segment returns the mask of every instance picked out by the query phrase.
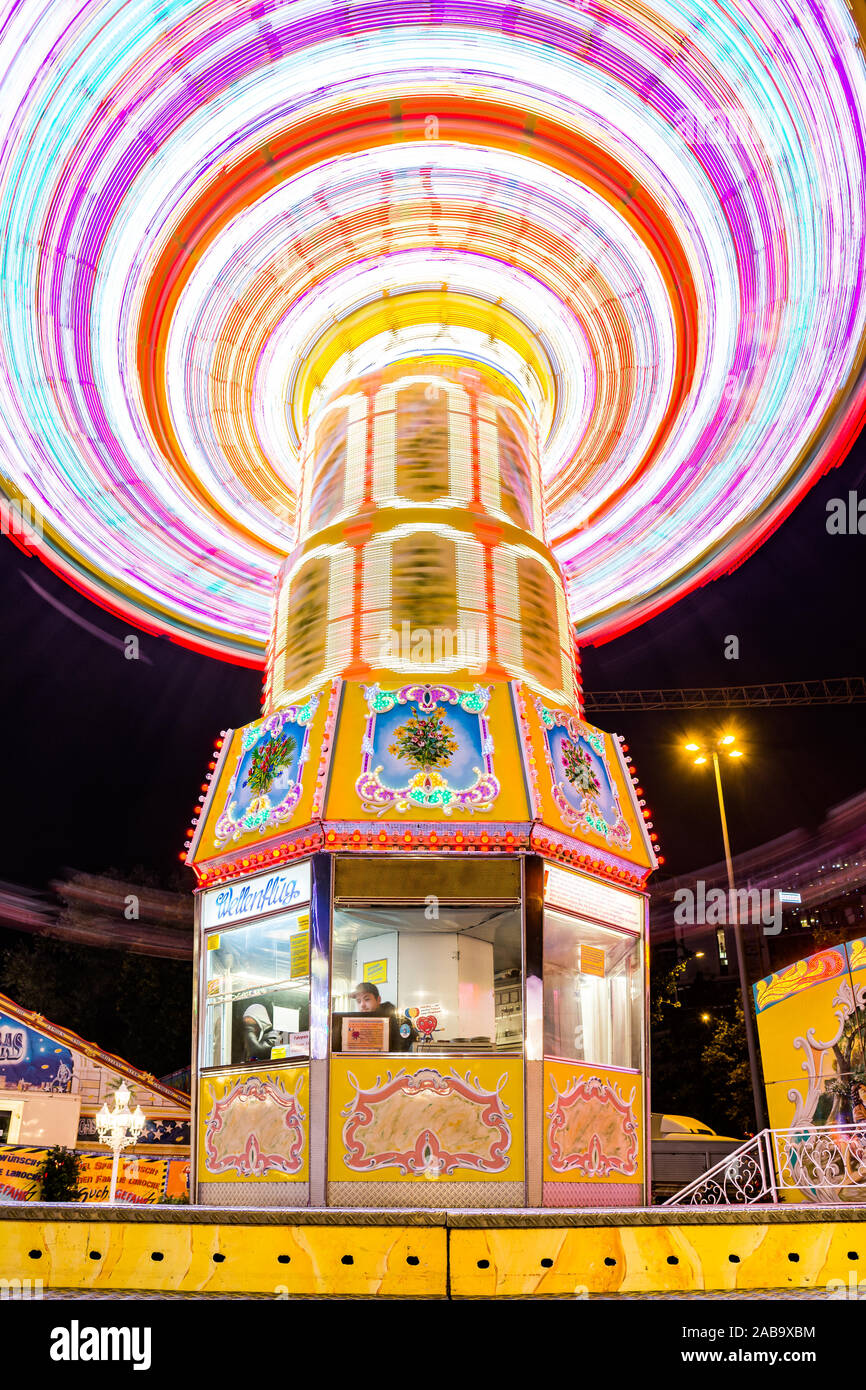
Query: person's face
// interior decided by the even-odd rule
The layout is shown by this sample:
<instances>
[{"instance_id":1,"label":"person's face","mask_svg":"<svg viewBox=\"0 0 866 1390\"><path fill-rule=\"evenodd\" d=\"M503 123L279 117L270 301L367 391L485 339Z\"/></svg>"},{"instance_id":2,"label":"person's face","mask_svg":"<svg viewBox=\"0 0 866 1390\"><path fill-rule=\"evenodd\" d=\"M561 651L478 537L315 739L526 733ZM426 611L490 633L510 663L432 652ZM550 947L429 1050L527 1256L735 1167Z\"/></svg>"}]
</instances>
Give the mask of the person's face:
<instances>
[{"instance_id":1,"label":"person's face","mask_svg":"<svg viewBox=\"0 0 866 1390\"><path fill-rule=\"evenodd\" d=\"M364 1012L372 1012L378 1007L379 1001L377 997L373 994L368 992L360 992L355 996L357 1005L359 1011Z\"/></svg>"}]
</instances>

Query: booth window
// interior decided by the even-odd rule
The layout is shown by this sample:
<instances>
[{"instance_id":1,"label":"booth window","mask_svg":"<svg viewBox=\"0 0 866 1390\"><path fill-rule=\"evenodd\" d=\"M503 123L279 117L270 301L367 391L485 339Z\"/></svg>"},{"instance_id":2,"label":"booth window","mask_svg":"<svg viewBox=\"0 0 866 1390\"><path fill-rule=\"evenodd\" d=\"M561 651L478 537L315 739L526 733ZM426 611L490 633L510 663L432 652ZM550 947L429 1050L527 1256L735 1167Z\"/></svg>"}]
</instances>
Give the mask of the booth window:
<instances>
[{"instance_id":1,"label":"booth window","mask_svg":"<svg viewBox=\"0 0 866 1390\"><path fill-rule=\"evenodd\" d=\"M309 910L296 913L279 913L239 927L210 933L206 938L206 1020L202 1067L252 1065L309 1056Z\"/></svg>"},{"instance_id":2,"label":"booth window","mask_svg":"<svg viewBox=\"0 0 866 1390\"><path fill-rule=\"evenodd\" d=\"M339 908L334 911L333 948L332 1051L483 1053L521 1050L523 1037L521 953L521 916L519 908L477 904L453 906L438 903L435 907Z\"/></svg>"},{"instance_id":3,"label":"booth window","mask_svg":"<svg viewBox=\"0 0 866 1390\"><path fill-rule=\"evenodd\" d=\"M640 938L546 908L544 919L544 1055L617 1068L639 1069L641 1064L641 953Z\"/></svg>"}]
</instances>

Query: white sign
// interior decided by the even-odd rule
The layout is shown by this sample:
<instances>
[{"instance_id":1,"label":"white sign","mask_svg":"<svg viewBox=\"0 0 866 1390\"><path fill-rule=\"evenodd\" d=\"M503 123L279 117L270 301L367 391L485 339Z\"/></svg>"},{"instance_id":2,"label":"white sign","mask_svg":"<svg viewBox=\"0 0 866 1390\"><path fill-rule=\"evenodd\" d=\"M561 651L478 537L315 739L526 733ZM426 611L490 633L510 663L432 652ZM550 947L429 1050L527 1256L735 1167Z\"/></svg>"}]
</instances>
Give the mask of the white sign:
<instances>
[{"instance_id":1,"label":"white sign","mask_svg":"<svg viewBox=\"0 0 866 1390\"><path fill-rule=\"evenodd\" d=\"M546 865L544 871L544 901L605 924L641 933L644 923L644 899L640 896L553 865Z\"/></svg>"},{"instance_id":2,"label":"white sign","mask_svg":"<svg viewBox=\"0 0 866 1390\"><path fill-rule=\"evenodd\" d=\"M245 881L237 882L210 890L203 895L202 924L205 930L220 925L226 925L311 901L311 870L309 860L285 868L259 874Z\"/></svg>"}]
</instances>

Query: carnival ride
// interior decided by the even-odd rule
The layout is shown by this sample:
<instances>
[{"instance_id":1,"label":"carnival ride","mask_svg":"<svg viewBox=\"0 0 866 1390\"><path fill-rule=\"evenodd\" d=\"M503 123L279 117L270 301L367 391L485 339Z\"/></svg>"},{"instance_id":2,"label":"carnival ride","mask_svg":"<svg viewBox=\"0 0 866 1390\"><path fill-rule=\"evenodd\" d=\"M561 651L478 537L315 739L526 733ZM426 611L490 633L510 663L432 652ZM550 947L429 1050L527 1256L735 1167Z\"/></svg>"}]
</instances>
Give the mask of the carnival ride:
<instances>
[{"instance_id":1,"label":"carnival ride","mask_svg":"<svg viewBox=\"0 0 866 1390\"><path fill-rule=\"evenodd\" d=\"M801 5L573 3L298 3L28 4L10 10L0 37L5 91L0 191L3 220L3 491L39 518L31 548L86 595L141 626L219 658L266 668L263 718L220 741L186 848L199 879L198 1197L231 1205L597 1206L645 1201L644 885L659 845L627 748L584 722L576 646L613 638L743 561L848 449L863 421L866 76L856 10L836 0ZM393 986L406 1035L435 1041L399 1064L348 1018L351 978ZM445 940L420 920L433 899L475 963L447 973ZM424 966L404 966L425 930Z\"/></svg>"}]
</instances>

